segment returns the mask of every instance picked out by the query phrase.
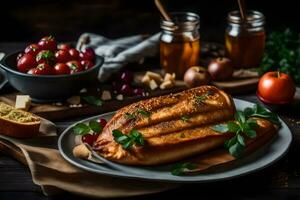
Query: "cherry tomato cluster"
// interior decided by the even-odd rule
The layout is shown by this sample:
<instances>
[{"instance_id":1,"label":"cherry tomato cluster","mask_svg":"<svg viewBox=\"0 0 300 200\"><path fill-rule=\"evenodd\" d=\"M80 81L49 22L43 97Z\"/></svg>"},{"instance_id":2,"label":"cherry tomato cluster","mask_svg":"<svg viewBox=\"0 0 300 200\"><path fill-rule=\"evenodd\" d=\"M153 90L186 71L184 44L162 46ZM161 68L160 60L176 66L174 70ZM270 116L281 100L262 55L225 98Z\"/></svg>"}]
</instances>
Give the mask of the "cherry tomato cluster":
<instances>
[{"instance_id":1,"label":"cherry tomato cluster","mask_svg":"<svg viewBox=\"0 0 300 200\"><path fill-rule=\"evenodd\" d=\"M133 79L133 74L129 71L124 71L120 73L118 77L119 80L117 81L113 81L112 83L112 87L115 92L118 93L128 96L132 96L134 95L138 96L142 96L145 91L141 88L135 88L133 84L132 85Z\"/></svg>"},{"instance_id":2,"label":"cherry tomato cluster","mask_svg":"<svg viewBox=\"0 0 300 200\"><path fill-rule=\"evenodd\" d=\"M24 51L17 56L17 67L20 72L36 75L53 75L72 74L86 70L91 68L94 66L95 58L95 53L92 48L88 48L83 51L79 51L67 44L59 44L58 46L56 41L53 36L48 36L42 38L38 43L34 43L27 46Z\"/></svg>"}]
</instances>

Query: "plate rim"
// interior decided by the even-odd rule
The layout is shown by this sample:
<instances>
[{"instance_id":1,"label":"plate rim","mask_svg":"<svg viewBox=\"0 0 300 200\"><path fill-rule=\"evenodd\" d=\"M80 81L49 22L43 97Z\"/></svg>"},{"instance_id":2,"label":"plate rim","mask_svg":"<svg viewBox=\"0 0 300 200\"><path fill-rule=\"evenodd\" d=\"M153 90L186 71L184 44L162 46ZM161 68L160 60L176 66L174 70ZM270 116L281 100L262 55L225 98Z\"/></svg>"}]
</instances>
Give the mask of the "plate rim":
<instances>
[{"instance_id":1,"label":"plate rim","mask_svg":"<svg viewBox=\"0 0 300 200\"><path fill-rule=\"evenodd\" d=\"M221 181L228 180L238 177L247 175L261 170L273 164L282 158L288 151L292 142L292 134L290 129L286 123L279 117L282 124L288 130L284 135L289 138L286 144L279 154L275 158L264 164L251 169L249 169L240 173L235 173L232 175L223 176L219 177L215 177L208 179L185 179L181 177L194 177L192 176L176 176L172 177L173 179L160 178L154 177L156 178L145 176L141 177L140 175L136 174L126 174L124 171L113 169L109 171L101 171L99 170L75 161L75 160L69 157L64 151L62 141L67 134L70 134L69 130L76 124L88 121L102 116L111 115L115 113L116 111L109 112L94 116L83 119L69 125L60 135L58 141L58 148L61 155L66 161L75 166L81 169L94 173L102 175L106 175L115 177L131 179L135 179L153 181L175 183L204 183ZM255 103L241 99L233 98L234 102L238 101L254 105ZM85 160L84 160L84 162L90 162ZM222 174L227 172L225 170ZM273 143L274 141L270 142ZM208 175L210 174L205 174Z\"/></svg>"}]
</instances>

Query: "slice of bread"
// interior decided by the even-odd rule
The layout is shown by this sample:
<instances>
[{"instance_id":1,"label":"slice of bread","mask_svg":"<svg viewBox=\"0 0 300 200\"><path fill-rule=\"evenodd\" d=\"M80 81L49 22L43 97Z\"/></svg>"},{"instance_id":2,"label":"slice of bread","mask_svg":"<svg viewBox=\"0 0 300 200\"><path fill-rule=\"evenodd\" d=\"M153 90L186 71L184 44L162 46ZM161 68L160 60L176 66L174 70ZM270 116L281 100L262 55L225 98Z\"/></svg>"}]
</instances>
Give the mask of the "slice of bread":
<instances>
[{"instance_id":1,"label":"slice of bread","mask_svg":"<svg viewBox=\"0 0 300 200\"><path fill-rule=\"evenodd\" d=\"M0 134L17 138L27 138L36 136L39 133L39 129L41 121L40 118L39 118L28 112L16 109L13 107L9 105L2 102L0 102Z\"/></svg>"}]
</instances>

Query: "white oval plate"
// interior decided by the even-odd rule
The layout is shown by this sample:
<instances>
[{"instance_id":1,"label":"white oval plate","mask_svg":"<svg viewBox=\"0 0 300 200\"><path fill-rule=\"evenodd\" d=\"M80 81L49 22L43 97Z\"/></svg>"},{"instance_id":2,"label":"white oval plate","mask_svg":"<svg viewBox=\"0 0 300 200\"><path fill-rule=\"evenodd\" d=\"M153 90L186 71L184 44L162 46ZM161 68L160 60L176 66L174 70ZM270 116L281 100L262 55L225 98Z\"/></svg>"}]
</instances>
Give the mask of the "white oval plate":
<instances>
[{"instance_id":1,"label":"white oval plate","mask_svg":"<svg viewBox=\"0 0 300 200\"><path fill-rule=\"evenodd\" d=\"M287 125L280 119L282 124L282 126L277 135L271 142L252 154L238 160L228 167L219 168L216 171L194 175L180 176L175 176L170 173L170 169L171 165L167 165L151 167L142 167L121 165L107 160L99 156L97 157L106 163L104 164L98 164L73 157L72 151L75 145L75 136L72 131L72 128L75 124L68 127L60 136L58 142L59 151L66 160L72 164L84 170L95 173L128 178L170 182L190 183L195 182L208 182L224 180L248 174L264 168L272 164L281 158L287 152L292 140L292 135ZM242 110L247 107L253 107L254 104L243 100L235 99L234 100L237 110ZM104 118L108 120L113 116L115 112L108 113L96 116L77 122L87 122L93 119Z\"/></svg>"}]
</instances>

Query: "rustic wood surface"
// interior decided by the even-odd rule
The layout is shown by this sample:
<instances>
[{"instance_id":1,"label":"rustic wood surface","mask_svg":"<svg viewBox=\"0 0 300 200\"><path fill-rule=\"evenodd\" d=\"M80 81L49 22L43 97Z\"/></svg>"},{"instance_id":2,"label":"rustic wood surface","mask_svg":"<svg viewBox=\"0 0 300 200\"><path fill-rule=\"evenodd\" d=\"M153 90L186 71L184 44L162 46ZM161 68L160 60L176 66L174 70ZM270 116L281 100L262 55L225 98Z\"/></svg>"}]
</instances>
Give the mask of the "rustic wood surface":
<instances>
[{"instance_id":1,"label":"rustic wood surface","mask_svg":"<svg viewBox=\"0 0 300 200\"><path fill-rule=\"evenodd\" d=\"M149 199L178 198L186 198L188 196L201 199L212 199L220 197L234 199L300 199L300 165L298 159L300 148L300 105L299 99L289 106L271 107L274 111L278 113L289 126L292 131L294 140L289 152L279 161L273 165L266 168L258 172L245 176L231 180L214 183L202 184L188 184L177 189L161 193L146 196L127 198L125 199ZM84 198L73 194L65 193L52 197L47 197L42 194L40 188L33 183L28 169L22 163L17 161L13 158L4 154L0 153L0 199L22 199L26 200L45 199L84 199ZM242 95L235 95L233 96L239 98L253 102L259 102L255 94L251 93ZM59 128L59 133L70 123L65 121L57 121L56 123ZM4 46L9 49L19 48L20 44L5 44Z\"/></svg>"}]
</instances>

